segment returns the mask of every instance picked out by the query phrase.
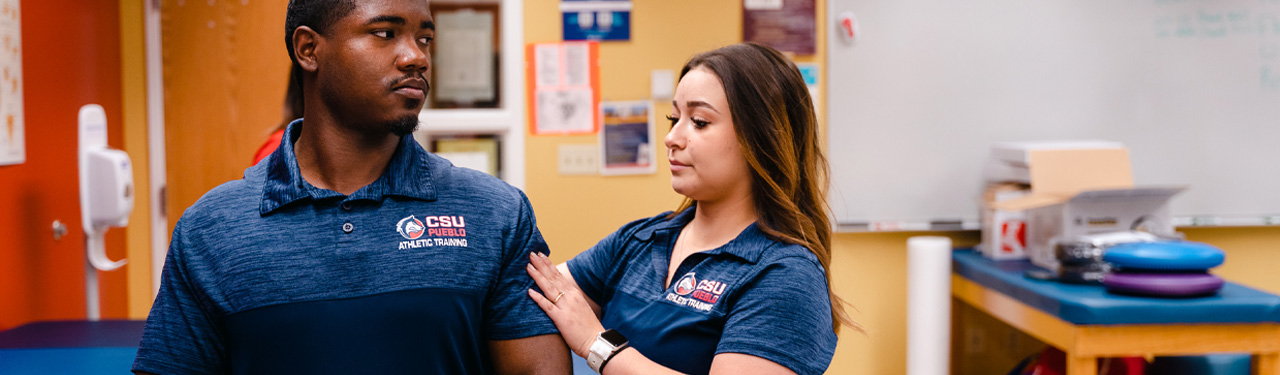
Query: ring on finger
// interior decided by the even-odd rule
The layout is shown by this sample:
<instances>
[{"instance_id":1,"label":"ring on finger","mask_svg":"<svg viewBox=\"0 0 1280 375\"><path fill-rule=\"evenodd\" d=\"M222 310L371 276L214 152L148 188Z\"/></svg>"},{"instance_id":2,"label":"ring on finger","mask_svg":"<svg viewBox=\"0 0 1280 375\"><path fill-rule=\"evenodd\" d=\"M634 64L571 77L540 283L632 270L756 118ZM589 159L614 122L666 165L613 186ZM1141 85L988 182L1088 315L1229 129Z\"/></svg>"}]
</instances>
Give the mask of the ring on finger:
<instances>
[{"instance_id":1,"label":"ring on finger","mask_svg":"<svg viewBox=\"0 0 1280 375\"><path fill-rule=\"evenodd\" d=\"M560 299L565 295L563 291L560 291L555 298L551 299L552 304L556 304L558 301Z\"/></svg>"}]
</instances>

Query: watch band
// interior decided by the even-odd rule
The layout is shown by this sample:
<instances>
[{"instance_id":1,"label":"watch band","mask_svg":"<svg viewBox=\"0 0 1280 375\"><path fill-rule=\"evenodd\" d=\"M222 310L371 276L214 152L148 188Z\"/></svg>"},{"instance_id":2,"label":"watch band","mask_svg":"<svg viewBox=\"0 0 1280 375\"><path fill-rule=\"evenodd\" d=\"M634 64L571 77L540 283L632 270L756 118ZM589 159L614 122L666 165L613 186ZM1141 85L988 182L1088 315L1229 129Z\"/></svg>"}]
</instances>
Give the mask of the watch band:
<instances>
[{"instance_id":1,"label":"watch band","mask_svg":"<svg viewBox=\"0 0 1280 375\"><path fill-rule=\"evenodd\" d=\"M588 365L594 372L601 373L606 357L611 355L613 347L600 337L595 340L588 351L587 360Z\"/></svg>"},{"instance_id":2,"label":"watch band","mask_svg":"<svg viewBox=\"0 0 1280 375\"><path fill-rule=\"evenodd\" d=\"M603 368L615 355L629 346L629 342L622 335L611 329L603 332L597 335L596 339L589 348L586 358L588 366L594 371L598 373L603 373ZM614 342L610 342L611 337Z\"/></svg>"},{"instance_id":3,"label":"watch band","mask_svg":"<svg viewBox=\"0 0 1280 375\"><path fill-rule=\"evenodd\" d=\"M615 348L610 355L603 360L599 366L597 373L603 374L603 370L608 363L615 357L624 350L630 347L629 342L622 344L624 345Z\"/></svg>"}]
</instances>

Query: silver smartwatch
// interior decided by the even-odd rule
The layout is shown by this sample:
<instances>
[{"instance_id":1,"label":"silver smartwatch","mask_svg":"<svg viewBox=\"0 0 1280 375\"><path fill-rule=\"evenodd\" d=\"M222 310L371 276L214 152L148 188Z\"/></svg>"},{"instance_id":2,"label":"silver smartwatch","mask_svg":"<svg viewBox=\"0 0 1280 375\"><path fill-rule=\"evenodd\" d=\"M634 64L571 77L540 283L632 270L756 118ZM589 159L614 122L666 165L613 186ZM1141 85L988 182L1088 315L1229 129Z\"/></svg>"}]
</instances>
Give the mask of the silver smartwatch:
<instances>
[{"instance_id":1,"label":"silver smartwatch","mask_svg":"<svg viewBox=\"0 0 1280 375\"><path fill-rule=\"evenodd\" d=\"M598 373L603 373L603 368L616 354L629 347L628 340L621 334L612 328L599 333L594 343L590 347L586 358L589 366L592 370Z\"/></svg>"}]
</instances>

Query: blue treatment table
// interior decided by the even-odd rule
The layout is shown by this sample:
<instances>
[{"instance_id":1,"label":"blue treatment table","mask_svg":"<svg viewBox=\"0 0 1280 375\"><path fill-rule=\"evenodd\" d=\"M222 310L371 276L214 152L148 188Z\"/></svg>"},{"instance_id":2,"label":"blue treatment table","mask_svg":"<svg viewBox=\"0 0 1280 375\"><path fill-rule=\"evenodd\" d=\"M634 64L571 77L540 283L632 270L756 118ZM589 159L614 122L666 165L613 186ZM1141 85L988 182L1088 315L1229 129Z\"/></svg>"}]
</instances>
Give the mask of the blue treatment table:
<instances>
[{"instance_id":1,"label":"blue treatment table","mask_svg":"<svg viewBox=\"0 0 1280 375\"><path fill-rule=\"evenodd\" d=\"M1100 357L1189 355L1220 352L1245 352L1253 354L1253 374L1280 374L1280 297L1229 282L1214 296L1175 299L1109 294L1101 285L1077 285L1030 279L1023 276L1025 270L1039 269L1026 260L992 261L971 250L958 250L953 253L952 293L955 298L1067 353L1067 375L1096 375L1096 359Z\"/></svg>"},{"instance_id":2,"label":"blue treatment table","mask_svg":"<svg viewBox=\"0 0 1280 375\"><path fill-rule=\"evenodd\" d=\"M0 374L129 374L144 327L144 321L53 321L29 323L0 333Z\"/></svg>"}]
</instances>

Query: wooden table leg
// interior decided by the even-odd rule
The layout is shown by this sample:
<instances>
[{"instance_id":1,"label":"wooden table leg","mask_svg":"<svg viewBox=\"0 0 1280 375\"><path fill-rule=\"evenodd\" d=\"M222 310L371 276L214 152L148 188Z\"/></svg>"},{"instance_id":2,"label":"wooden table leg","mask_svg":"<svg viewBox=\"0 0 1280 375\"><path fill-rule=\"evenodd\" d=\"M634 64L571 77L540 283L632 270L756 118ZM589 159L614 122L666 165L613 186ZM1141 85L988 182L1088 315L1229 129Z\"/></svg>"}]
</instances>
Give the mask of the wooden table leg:
<instances>
[{"instance_id":1,"label":"wooden table leg","mask_svg":"<svg viewBox=\"0 0 1280 375\"><path fill-rule=\"evenodd\" d=\"M1097 375L1097 357L1087 356L1074 356L1070 353L1067 353L1066 360L1066 375Z\"/></svg>"},{"instance_id":2,"label":"wooden table leg","mask_svg":"<svg viewBox=\"0 0 1280 375\"><path fill-rule=\"evenodd\" d=\"M1280 353L1257 353L1252 356L1252 373L1256 375L1280 375Z\"/></svg>"}]
</instances>

